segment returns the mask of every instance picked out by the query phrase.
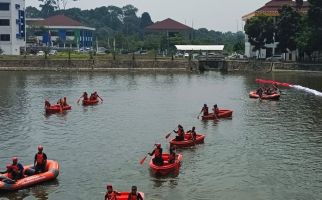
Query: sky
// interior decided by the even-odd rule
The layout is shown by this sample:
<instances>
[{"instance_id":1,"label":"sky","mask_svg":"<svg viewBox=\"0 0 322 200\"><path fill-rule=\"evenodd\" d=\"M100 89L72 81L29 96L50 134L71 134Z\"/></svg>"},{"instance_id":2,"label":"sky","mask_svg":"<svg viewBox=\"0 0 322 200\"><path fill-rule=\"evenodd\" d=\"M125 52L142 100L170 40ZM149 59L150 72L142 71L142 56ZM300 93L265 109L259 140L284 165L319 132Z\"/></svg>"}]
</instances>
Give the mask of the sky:
<instances>
[{"instance_id":1,"label":"sky","mask_svg":"<svg viewBox=\"0 0 322 200\"><path fill-rule=\"evenodd\" d=\"M154 22L163 20L167 18L171 18L196 29L199 28L205 28L220 31L233 31L231 32L241 31L244 24L240 18L244 15L254 11L264 5L264 4L270 0L81 0L74 2L70 0L67 6L69 8L74 7L78 7L82 9L92 9L96 7L114 5L120 7L131 4L139 9L138 14L139 16L144 12L148 12ZM40 1L36 0L26 0L26 5L38 7Z\"/></svg>"}]
</instances>

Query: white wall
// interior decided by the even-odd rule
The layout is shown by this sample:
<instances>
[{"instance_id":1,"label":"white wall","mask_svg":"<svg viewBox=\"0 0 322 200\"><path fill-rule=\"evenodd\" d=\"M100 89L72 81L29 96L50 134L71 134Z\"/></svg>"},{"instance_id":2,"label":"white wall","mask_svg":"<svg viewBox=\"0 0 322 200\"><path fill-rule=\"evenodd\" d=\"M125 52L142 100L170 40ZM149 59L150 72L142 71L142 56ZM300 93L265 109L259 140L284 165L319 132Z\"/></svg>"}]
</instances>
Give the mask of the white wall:
<instances>
[{"instance_id":1,"label":"white wall","mask_svg":"<svg viewBox=\"0 0 322 200\"><path fill-rule=\"evenodd\" d=\"M16 35L19 31L19 27L16 23L16 21L19 17L18 11L21 10L25 10L25 0L0 0L1 3L10 3L10 10L8 11L0 11L0 18L3 19L10 19L10 26L1 26L0 30L0 34L10 34L10 41L0 41L0 46L6 55L20 55L20 47L25 47L25 40L24 38L20 39L17 38ZM16 4L20 5L20 9L16 9Z\"/></svg>"}]
</instances>

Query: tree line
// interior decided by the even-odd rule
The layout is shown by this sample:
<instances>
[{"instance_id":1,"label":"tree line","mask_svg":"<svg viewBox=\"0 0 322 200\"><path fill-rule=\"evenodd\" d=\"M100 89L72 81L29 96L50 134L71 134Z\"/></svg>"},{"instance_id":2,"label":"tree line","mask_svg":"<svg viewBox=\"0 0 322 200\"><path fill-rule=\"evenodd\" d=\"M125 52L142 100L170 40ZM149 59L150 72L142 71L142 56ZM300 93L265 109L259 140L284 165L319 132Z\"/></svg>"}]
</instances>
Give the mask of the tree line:
<instances>
[{"instance_id":1,"label":"tree line","mask_svg":"<svg viewBox=\"0 0 322 200\"><path fill-rule=\"evenodd\" d=\"M110 48L115 45L117 49L121 49L131 51L142 49L151 50L160 50L162 51L166 49L170 51L174 49L174 44L200 44L225 45L225 51L230 52L235 51L241 53L244 51L244 34L241 32L234 33L230 32L223 32L211 30L204 28L193 30L191 38L188 38L183 35L178 34L169 38L164 33L145 34L144 28L154 23L152 22L150 14L147 12L143 12L141 16L137 15L138 9L132 5L127 5L122 7L112 6L114 5L98 7L94 9L84 10L77 8L66 9L69 0L39 0L40 2L39 9L35 7L30 6L26 8L26 12L27 18L44 18L55 15L60 15L62 14L80 22L85 25L96 28L95 34L99 42L99 46ZM28 30L33 34L34 30Z\"/></svg>"},{"instance_id":2,"label":"tree line","mask_svg":"<svg viewBox=\"0 0 322 200\"><path fill-rule=\"evenodd\" d=\"M299 50L299 61L303 60L305 53L311 61L313 52L319 52L322 50L322 0L308 0L310 7L307 14L300 12L303 5L303 0L296 0L296 6L295 8L285 5L279 10L279 16L275 18L265 15L253 17L246 22L245 28L245 32L248 36L249 41L252 46L254 46L253 50L258 51L266 48L265 45L270 44L274 42L278 42L277 49L282 53L286 53L290 51Z\"/></svg>"}]
</instances>

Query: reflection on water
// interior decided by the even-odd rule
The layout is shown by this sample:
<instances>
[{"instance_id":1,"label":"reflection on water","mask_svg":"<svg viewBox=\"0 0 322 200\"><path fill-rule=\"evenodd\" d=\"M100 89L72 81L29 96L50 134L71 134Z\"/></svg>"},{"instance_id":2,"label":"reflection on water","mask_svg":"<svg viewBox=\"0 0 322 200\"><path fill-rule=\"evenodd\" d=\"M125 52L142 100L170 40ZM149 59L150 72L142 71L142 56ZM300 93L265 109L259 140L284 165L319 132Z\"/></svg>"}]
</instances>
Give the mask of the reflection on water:
<instances>
[{"instance_id":1,"label":"reflection on water","mask_svg":"<svg viewBox=\"0 0 322 200\"><path fill-rule=\"evenodd\" d=\"M104 196L106 183L112 183L118 191L130 190L131 185L136 185L145 192L148 199L185 199L188 193L190 199L200 200L221 199L268 199L280 200L291 199L320 199L322 195L322 161L321 154L322 150L321 97L298 90L283 88L280 102L260 101L248 98L249 91L258 88L254 78L267 78L304 86L322 92L322 74L280 73L254 75L228 74L209 72L202 74L178 73L82 73L40 72L0 72L0 122L1 128L0 139L1 145L0 158L1 170L14 154L18 156L23 165L33 163L33 158L39 144L43 144L45 152L50 159L59 160L61 172L57 181L43 184L16 192L0 194L0 199L100 199ZM205 144L179 151L184 156L178 177L162 178L151 176L149 172L148 161L143 167L137 163L159 141L166 150L168 146L164 136L179 124L183 124L186 131L195 125L199 132L206 134ZM233 119L216 122L198 120L197 116L204 103L234 110ZM64 114L44 115L44 99L54 100L66 96L73 109ZM84 91L97 91L104 100L102 104L86 107L76 103L78 99Z\"/></svg>"}]
</instances>

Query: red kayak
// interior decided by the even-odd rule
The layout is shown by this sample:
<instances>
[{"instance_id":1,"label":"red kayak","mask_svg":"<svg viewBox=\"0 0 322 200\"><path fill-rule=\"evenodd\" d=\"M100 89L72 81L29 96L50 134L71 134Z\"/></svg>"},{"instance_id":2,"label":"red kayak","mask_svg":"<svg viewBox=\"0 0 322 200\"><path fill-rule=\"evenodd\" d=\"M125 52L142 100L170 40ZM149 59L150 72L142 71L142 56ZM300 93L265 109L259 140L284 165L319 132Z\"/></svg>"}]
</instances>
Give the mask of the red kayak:
<instances>
[{"instance_id":1,"label":"red kayak","mask_svg":"<svg viewBox=\"0 0 322 200\"><path fill-rule=\"evenodd\" d=\"M276 93L270 94L271 95L265 94L263 92L262 98L260 99L269 100L279 100L280 96L280 93ZM256 98L256 99L260 98L258 94L257 95L256 91L252 91L249 93L249 97L252 98Z\"/></svg>"},{"instance_id":2,"label":"red kayak","mask_svg":"<svg viewBox=\"0 0 322 200\"><path fill-rule=\"evenodd\" d=\"M221 109L220 111L219 109L219 114L217 114L217 118L232 118L232 114L233 112L234 111L230 110ZM215 118L214 113L209 113L208 115L204 116L202 116L202 120L214 120Z\"/></svg>"},{"instance_id":3,"label":"red kayak","mask_svg":"<svg viewBox=\"0 0 322 200\"><path fill-rule=\"evenodd\" d=\"M179 170L182 159L183 158L181 154L177 154L177 158L175 162L175 163L170 164L168 161L169 161L169 154L162 154L162 157L164 161L164 163L162 166L158 166L153 163L152 160L154 157L151 158L150 163L150 167L152 172L157 175L161 175L164 176L169 174L173 172L177 174L179 173Z\"/></svg>"},{"instance_id":4,"label":"red kayak","mask_svg":"<svg viewBox=\"0 0 322 200\"><path fill-rule=\"evenodd\" d=\"M98 99L92 100L88 100L90 99L86 100L83 100L82 103L83 106L95 105L98 104L99 100Z\"/></svg>"},{"instance_id":5,"label":"red kayak","mask_svg":"<svg viewBox=\"0 0 322 200\"><path fill-rule=\"evenodd\" d=\"M57 105L52 105L48 107L45 107L46 114L47 113L59 113L61 109L60 107L61 107L60 105L56 104ZM69 106L63 106L62 110L64 111L69 110L71 110L72 107L68 105Z\"/></svg>"},{"instance_id":6,"label":"red kayak","mask_svg":"<svg viewBox=\"0 0 322 200\"><path fill-rule=\"evenodd\" d=\"M47 160L46 172L25 177L11 184L0 181L0 191L3 190L12 191L17 190L31 186L44 182L52 180L56 178L59 174L59 166L58 162L51 160ZM33 167L33 165L29 165L24 167L24 172L26 172L29 168ZM4 174L5 178L8 174Z\"/></svg>"},{"instance_id":7,"label":"red kayak","mask_svg":"<svg viewBox=\"0 0 322 200\"><path fill-rule=\"evenodd\" d=\"M118 192L122 194L119 196L117 196L117 200L128 200L128 195L129 197L130 192ZM140 193L141 197L142 195L143 200L146 199L144 197L144 193L142 192L137 192Z\"/></svg>"},{"instance_id":8,"label":"red kayak","mask_svg":"<svg viewBox=\"0 0 322 200\"><path fill-rule=\"evenodd\" d=\"M199 134L196 135L196 140L194 141L193 142L192 137L190 133L186 133L185 136L185 140L183 141L177 141L174 139L170 141L170 144L171 146L174 145L178 148L182 148L194 146L197 144L201 144L204 143L205 135Z\"/></svg>"}]
</instances>

